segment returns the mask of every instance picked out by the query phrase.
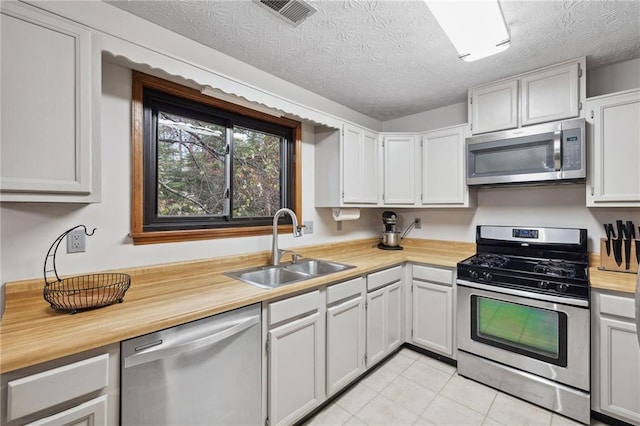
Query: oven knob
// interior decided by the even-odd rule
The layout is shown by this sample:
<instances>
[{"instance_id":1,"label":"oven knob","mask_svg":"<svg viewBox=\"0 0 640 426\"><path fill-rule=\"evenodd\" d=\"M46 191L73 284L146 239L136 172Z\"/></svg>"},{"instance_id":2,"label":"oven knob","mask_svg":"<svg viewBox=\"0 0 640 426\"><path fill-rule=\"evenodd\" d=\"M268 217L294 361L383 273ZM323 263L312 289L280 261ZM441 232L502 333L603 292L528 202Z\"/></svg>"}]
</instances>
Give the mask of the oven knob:
<instances>
[{"instance_id":1,"label":"oven knob","mask_svg":"<svg viewBox=\"0 0 640 426\"><path fill-rule=\"evenodd\" d=\"M541 289L548 289L549 285L549 282L547 281L541 281L538 283L538 287Z\"/></svg>"},{"instance_id":2,"label":"oven knob","mask_svg":"<svg viewBox=\"0 0 640 426\"><path fill-rule=\"evenodd\" d=\"M493 278L491 274L492 273L486 272L485 273L484 271L483 276L486 281L491 281Z\"/></svg>"},{"instance_id":3,"label":"oven knob","mask_svg":"<svg viewBox=\"0 0 640 426\"><path fill-rule=\"evenodd\" d=\"M563 283L559 284L558 284L556 289L558 292L565 293L567 291L568 287L568 285Z\"/></svg>"},{"instance_id":4,"label":"oven knob","mask_svg":"<svg viewBox=\"0 0 640 426\"><path fill-rule=\"evenodd\" d=\"M469 273L470 278L475 279L479 278L478 277L478 272L474 270L471 270Z\"/></svg>"}]
</instances>

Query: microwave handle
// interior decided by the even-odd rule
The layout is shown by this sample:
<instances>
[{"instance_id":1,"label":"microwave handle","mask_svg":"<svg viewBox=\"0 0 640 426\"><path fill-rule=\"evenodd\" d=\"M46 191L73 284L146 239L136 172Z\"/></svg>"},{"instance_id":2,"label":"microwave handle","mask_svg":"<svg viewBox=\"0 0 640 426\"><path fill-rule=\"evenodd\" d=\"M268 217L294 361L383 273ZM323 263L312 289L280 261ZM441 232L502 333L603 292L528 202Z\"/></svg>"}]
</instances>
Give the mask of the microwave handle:
<instances>
[{"instance_id":1,"label":"microwave handle","mask_svg":"<svg viewBox=\"0 0 640 426\"><path fill-rule=\"evenodd\" d=\"M558 172L562 170L562 154L561 149L562 133L561 129L554 132L553 146L554 150L554 170Z\"/></svg>"}]
</instances>

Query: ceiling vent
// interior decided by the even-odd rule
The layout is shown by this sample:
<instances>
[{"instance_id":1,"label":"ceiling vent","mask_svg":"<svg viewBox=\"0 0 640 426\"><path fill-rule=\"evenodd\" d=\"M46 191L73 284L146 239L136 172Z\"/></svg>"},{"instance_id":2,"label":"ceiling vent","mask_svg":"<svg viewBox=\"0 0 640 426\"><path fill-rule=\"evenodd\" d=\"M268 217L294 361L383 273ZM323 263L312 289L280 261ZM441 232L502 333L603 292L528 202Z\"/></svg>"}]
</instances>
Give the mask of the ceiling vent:
<instances>
[{"instance_id":1,"label":"ceiling vent","mask_svg":"<svg viewBox=\"0 0 640 426\"><path fill-rule=\"evenodd\" d=\"M253 0L258 4L278 16L283 20L292 25L297 26L308 17L315 13L317 11L307 3L300 0Z\"/></svg>"}]
</instances>

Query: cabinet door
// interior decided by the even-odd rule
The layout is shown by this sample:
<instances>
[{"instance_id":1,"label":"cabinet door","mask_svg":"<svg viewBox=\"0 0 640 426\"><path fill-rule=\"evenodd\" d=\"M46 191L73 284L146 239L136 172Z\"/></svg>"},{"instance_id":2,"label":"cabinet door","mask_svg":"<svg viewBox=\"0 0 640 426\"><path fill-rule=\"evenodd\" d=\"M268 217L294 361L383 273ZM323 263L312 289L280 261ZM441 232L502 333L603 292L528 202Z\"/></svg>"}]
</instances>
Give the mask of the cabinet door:
<instances>
[{"instance_id":1,"label":"cabinet door","mask_svg":"<svg viewBox=\"0 0 640 426\"><path fill-rule=\"evenodd\" d=\"M478 88L470 89L469 93L470 103L470 120L472 133L475 134L514 128L518 127L518 80L515 79Z\"/></svg>"},{"instance_id":2,"label":"cabinet door","mask_svg":"<svg viewBox=\"0 0 640 426\"><path fill-rule=\"evenodd\" d=\"M404 318L402 283L401 282L397 282L386 287L385 286L386 310L386 349L385 354L389 353L394 349L398 347L402 344L403 340L402 326Z\"/></svg>"},{"instance_id":3,"label":"cabinet door","mask_svg":"<svg viewBox=\"0 0 640 426\"><path fill-rule=\"evenodd\" d=\"M367 340L366 344L367 350L367 366L373 365L385 357L387 347L386 340L386 323L387 319L386 310L386 306L385 287L367 294L367 308L366 312L367 320Z\"/></svg>"},{"instance_id":4,"label":"cabinet door","mask_svg":"<svg viewBox=\"0 0 640 426\"><path fill-rule=\"evenodd\" d=\"M361 147L362 129L352 126L345 125L344 129L343 152L342 150L343 160L343 202L348 203L356 203L360 202L361 172L362 156Z\"/></svg>"},{"instance_id":5,"label":"cabinet door","mask_svg":"<svg viewBox=\"0 0 640 426\"><path fill-rule=\"evenodd\" d=\"M579 115L579 63L572 63L543 71L531 73L521 78L521 126L575 117Z\"/></svg>"},{"instance_id":6,"label":"cabinet door","mask_svg":"<svg viewBox=\"0 0 640 426\"><path fill-rule=\"evenodd\" d=\"M107 424L107 396L104 395L59 413L28 424L28 426L101 426Z\"/></svg>"},{"instance_id":7,"label":"cabinet door","mask_svg":"<svg viewBox=\"0 0 640 426\"><path fill-rule=\"evenodd\" d=\"M426 133L422 138L422 204L439 206L458 205L463 206L468 204L468 189L465 183L465 163L464 159L465 151L465 126Z\"/></svg>"},{"instance_id":8,"label":"cabinet door","mask_svg":"<svg viewBox=\"0 0 640 426\"><path fill-rule=\"evenodd\" d=\"M342 199L344 203L365 204L376 204L378 200L378 156L377 135L354 126L344 125L342 154L343 176Z\"/></svg>"},{"instance_id":9,"label":"cabinet door","mask_svg":"<svg viewBox=\"0 0 640 426\"><path fill-rule=\"evenodd\" d=\"M268 358L268 416L272 425L291 424L320 404L324 398L324 378L322 333L320 329L320 313L310 315L275 328L268 332L269 351Z\"/></svg>"},{"instance_id":10,"label":"cabinet door","mask_svg":"<svg viewBox=\"0 0 640 426\"><path fill-rule=\"evenodd\" d=\"M453 296L452 287L422 281L414 280L413 284L412 305L413 316L412 331L412 342L419 346L453 358Z\"/></svg>"},{"instance_id":11,"label":"cabinet door","mask_svg":"<svg viewBox=\"0 0 640 426\"><path fill-rule=\"evenodd\" d=\"M28 201L93 202L98 201L99 178L98 145L92 140L98 136L98 129L92 129L94 103L99 101L100 82L99 53L92 51L92 35L90 31L73 23L16 3L3 2L0 18L1 40L1 139L1 164L0 189L3 201Z\"/></svg>"},{"instance_id":12,"label":"cabinet door","mask_svg":"<svg viewBox=\"0 0 640 426\"><path fill-rule=\"evenodd\" d=\"M362 203L367 203L376 204L378 201L378 138L376 134L365 131L363 135L362 147L361 200Z\"/></svg>"},{"instance_id":13,"label":"cabinet door","mask_svg":"<svg viewBox=\"0 0 640 426\"><path fill-rule=\"evenodd\" d=\"M599 350L600 362L600 408L602 412L624 420L632 424L640 424L640 351L636 334L637 330L634 323L606 317L601 317L599 321L600 325L600 346Z\"/></svg>"},{"instance_id":14,"label":"cabinet door","mask_svg":"<svg viewBox=\"0 0 640 426\"><path fill-rule=\"evenodd\" d=\"M588 103L588 110L591 116L592 128L590 134L592 165L590 180L590 186L587 190L587 206L640 207L640 138L640 91L632 91L616 95L603 97Z\"/></svg>"},{"instance_id":15,"label":"cabinet door","mask_svg":"<svg viewBox=\"0 0 640 426\"><path fill-rule=\"evenodd\" d=\"M365 368L364 358L365 354L365 335L366 325L364 297L361 295L353 299L327 309L327 394L331 395L351 382L363 372Z\"/></svg>"},{"instance_id":16,"label":"cabinet door","mask_svg":"<svg viewBox=\"0 0 640 426\"><path fill-rule=\"evenodd\" d=\"M415 204L415 171L416 149L415 136L385 136L383 141L384 157L384 192L383 194L384 204Z\"/></svg>"}]
</instances>

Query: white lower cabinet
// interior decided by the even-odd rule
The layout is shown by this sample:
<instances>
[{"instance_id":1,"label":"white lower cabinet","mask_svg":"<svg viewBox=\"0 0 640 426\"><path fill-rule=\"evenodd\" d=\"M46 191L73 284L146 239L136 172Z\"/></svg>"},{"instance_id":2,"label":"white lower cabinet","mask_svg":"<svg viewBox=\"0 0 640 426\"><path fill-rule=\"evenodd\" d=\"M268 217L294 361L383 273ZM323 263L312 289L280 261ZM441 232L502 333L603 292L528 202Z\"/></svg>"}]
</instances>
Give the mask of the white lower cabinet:
<instances>
[{"instance_id":1,"label":"white lower cabinet","mask_svg":"<svg viewBox=\"0 0 640 426\"><path fill-rule=\"evenodd\" d=\"M119 343L4 374L1 379L2 407L0 421L0 425L6 426L23 425L89 425L93 426L110 425L119 425Z\"/></svg>"},{"instance_id":2,"label":"white lower cabinet","mask_svg":"<svg viewBox=\"0 0 640 426\"><path fill-rule=\"evenodd\" d=\"M374 365L402 344L404 339L403 328L404 315L402 282L403 267L399 266L372 274L367 277L367 288L369 292L367 296L367 367Z\"/></svg>"},{"instance_id":3,"label":"white lower cabinet","mask_svg":"<svg viewBox=\"0 0 640 426\"><path fill-rule=\"evenodd\" d=\"M412 265L412 317L411 342L418 346L446 356L454 359L454 322L453 271L449 270L418 265Z\"/></svg>"},{"instance_id":4,"label":"white lower cabinet","mask_svg":"<svg viewBox=\"0 0 640 426\"><path fill-rule=\"evenodd\" d=\"M98 426L107 424L107 397L103 395L57 414L51 416L28 424L28 426Z\"/></svg>"},{"instance_id":5,"label":"white lower cabinet","mask_svg":"<svg viewBox=\"0 0 640 426\"><path fill-rule=\"evenodd\" d=\"M327 308L326 357L327 365L326 376L327 396L332 395L354 380L365 371L365 351L366 329L365 304L365 281L362 277L327 287Z\"/></svg>"},{"instance_id":6,"label":"white lower cabinet","mask_svg":"<svg viewBox=\"0 0 640 426\"><path fill-rule=\"evenodd\" d=\"M623 421L633 424L640 424L640 347L637 336L638 331L635 323L633 294L628 294L592 290L592 388L591 401L593 410Z\"/></svg>"},{"instance_id":7,"label":"white lower cabinet","mask_svg":"<svg viewBox=\"0 0 640 426\"><path fill-rule=\"evenodd\" d=\"M320 290L311 292L268 304L267 361L268 387L267 416L271 425L286 425L294 423L323 402L325 398L324 380L325 376L325 332L324 309Z\"/></svg>"}]
</instances>

